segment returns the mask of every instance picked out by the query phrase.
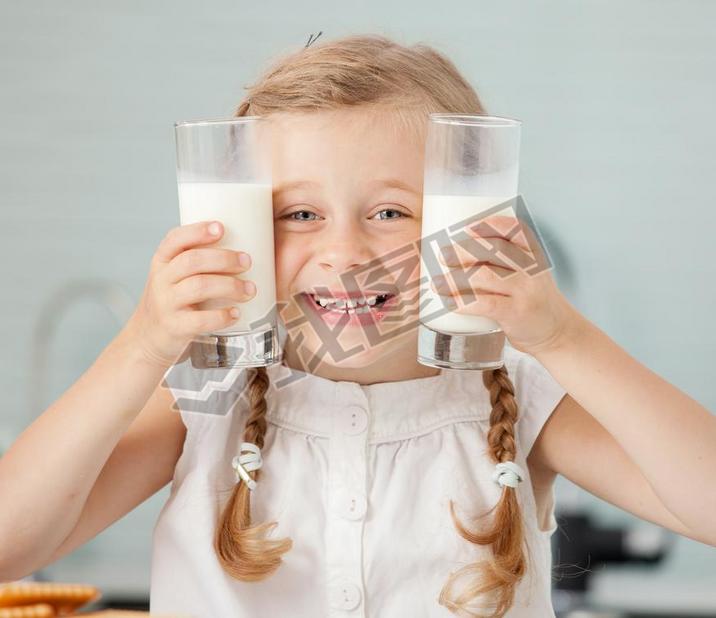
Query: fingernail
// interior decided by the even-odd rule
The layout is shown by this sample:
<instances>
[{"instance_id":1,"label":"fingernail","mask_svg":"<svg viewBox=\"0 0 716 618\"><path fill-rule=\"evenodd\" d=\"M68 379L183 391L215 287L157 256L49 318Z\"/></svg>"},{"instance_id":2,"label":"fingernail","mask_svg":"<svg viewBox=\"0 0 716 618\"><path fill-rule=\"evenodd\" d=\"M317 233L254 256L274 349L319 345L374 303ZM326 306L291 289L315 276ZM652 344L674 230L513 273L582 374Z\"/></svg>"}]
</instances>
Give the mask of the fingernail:
<instances>
[{"instance_id":1,"label":"fingernail","mask_svg":"<svg viewBox=\"0 0 716 618\"><path fill-rule=\"evenodd\" d=\"M245 281L244 283L244 287L247 294L252 294L256 291L255 285L253 282L249 281Z\"/></svg>"},{"instance_id":2,"label":"fingernail","mask_svg":"<svg viewBox=\"0 0 716 618\"><path fill-rule=\"evenodd\" d=\"M244 268L248 268L249 267L251 262L250 257L248 254L242 252L239 256L239 261L240 265Z\"/></svg>"},{"instance_id":3,"label":"fingernail","mask_svg":"<svg viewBox=\"0 0 716 618\"><path fill-rule=\"evenodd\" d=\"M211 235L217 235L219 234L221 230L220 226L217 222L213 222L215 223L210 224L209 228L208 228Z\"/></svg>"}]
</instances>

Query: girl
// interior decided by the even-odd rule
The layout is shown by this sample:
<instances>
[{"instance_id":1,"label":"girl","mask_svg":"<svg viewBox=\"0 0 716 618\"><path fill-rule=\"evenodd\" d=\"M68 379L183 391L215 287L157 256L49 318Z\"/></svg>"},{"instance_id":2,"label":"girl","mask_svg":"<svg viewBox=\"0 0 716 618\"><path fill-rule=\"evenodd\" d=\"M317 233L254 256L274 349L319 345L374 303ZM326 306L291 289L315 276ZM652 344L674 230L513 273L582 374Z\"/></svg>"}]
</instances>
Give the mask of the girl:
<instances>
[{"instance_id":1,"label":"girl","mask_svg":"<svg viewBox=\"0 0 716 618\"><path fill-rule=\"evenodd\" d=\"M478 96L449 60L425 44L406 48L380 36L353 36L308 47L279 60L248 92L235 115L260 115L272 122L277 294L285 323L309 315L285 340L282 365L219 374L213 392L233 393L230 409L208 400L214 414L192 412L188 391L207 397L207 373L181 361L194 335L231 324L230 303L254 297L234 275L250 280L250 256L213 246L223 231L220 222L207 221L171 229L154 254L145 290L132 319L79 380L19 437L0 465L3 497L11 495L14 508L0 511L0 555L0 575L5 579L23 576L71 552L172 480L171 493L154 529L151 592L152 613L216 618L260 615L273 617L554 616L550 601L550 537L556 528L552 487L556 473L631 513L703 543L715 545L716 420L704 408L631 357L575 309L560 292L548 270L533 276L487 259L470 281L470 291L431 283L437 292L458 298L476 291L477 301L461 304L459 311L497 319L507 336L503 368L479 372L434 369L416 363L415 311L410 311L417 269L405 281L386 270L380 283L394 287L384 304L371 297L387 288L345 287L341 275L399 248L412 247L416 265L421 215L422 159L426 114L433 111L485 114ZM508 217L492 217L470 231L503 252L530 252L529 231ZM334 323L339 310L351 314L331 350L310 325ZM194 304L210 298L226 300L226 308L201 311ZM451 268L478 262L461 250ZM392 334L378 341L367 338L371 326Z\"/></svg>"}]
</instances>

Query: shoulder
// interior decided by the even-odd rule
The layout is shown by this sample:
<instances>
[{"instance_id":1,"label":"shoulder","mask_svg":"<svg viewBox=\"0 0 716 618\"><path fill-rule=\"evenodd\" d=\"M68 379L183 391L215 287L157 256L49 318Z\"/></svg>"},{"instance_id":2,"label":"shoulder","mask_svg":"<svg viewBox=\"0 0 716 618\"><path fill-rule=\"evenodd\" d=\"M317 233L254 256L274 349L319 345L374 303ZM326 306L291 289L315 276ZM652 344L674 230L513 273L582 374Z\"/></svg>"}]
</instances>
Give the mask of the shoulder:
<instances>
[{"instance_id":1,"label":"shoulder","mask_svg":"<svg viewBox=\"0 0 716 618\"><path fill-rule=\"evenodd\" d=\"M567 392L564 388L534 356L517 350L510 346L506 346L504 355L505 365L515 390L515 397L518 407L517 435L522 451L527 458L543 426Z\"/></svg>"}]
</instances>

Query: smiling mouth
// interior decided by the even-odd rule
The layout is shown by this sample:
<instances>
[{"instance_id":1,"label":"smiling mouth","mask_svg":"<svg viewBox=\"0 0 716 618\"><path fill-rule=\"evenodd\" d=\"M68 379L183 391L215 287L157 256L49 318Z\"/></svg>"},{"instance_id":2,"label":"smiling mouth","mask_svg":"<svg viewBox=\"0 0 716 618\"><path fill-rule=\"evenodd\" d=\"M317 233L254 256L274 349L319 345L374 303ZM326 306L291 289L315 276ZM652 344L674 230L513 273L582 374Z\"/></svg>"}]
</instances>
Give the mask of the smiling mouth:
<instances>
[{"instance_id":1,"label":"smiling mouth","mask_svg":"<svg viewBox=\"0 0 716 618\"><path fill-rule=\"evenodd\" d=\"M389 293L385 294L369 295L364 297L342 298L332 298L309 293L304 293L319 309L333 313L344 314L355 314L368 313L372 310L377 309L381 309L386 302L395 295Z\"/></svg>"}]
</instances>

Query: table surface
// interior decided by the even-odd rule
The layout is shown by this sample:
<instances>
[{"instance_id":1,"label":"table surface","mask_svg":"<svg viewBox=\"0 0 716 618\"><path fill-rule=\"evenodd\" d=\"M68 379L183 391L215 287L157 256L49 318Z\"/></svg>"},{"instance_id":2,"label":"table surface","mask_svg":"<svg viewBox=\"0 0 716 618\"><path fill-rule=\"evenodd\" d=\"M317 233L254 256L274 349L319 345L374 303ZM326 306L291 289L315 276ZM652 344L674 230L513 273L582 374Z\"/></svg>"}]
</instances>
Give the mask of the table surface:
<instances>
[{"instance_id":1,"label":"table surface","mask_svg":"<svg viewBox=\"0 0 716 618\"><path fill-rule=\"evenodd\" d=\"M79 613L71 614L74 616L81 616L84 618L90 618L95 617L100 618L140 618L143 616L150 616L149 612L142 612L126 609L106 609L99 612Z\"/></svg>"}]
</instances>

